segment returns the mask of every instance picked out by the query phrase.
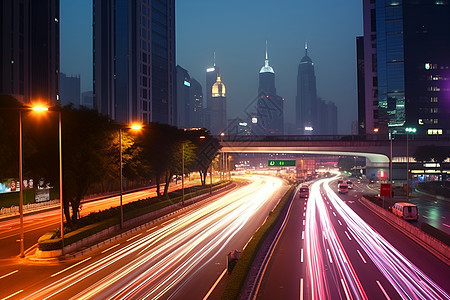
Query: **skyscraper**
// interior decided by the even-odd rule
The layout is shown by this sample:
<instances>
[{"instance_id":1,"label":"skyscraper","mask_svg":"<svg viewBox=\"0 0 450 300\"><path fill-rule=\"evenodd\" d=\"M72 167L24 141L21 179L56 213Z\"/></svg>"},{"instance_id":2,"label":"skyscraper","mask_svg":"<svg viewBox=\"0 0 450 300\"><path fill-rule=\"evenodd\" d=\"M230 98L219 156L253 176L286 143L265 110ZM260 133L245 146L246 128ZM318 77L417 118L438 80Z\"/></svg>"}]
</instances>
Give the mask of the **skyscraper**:
<instances>
[{"instance_id":1,"label":"skyscraper","mask_svg":"<svg viewBox=\"0 0 450 300\"><path fill-rule=\"evenodd\" d=\"M259 84L256 116L257 116L259 129L257 134L271 135L276 134L280 135L284 134L284 111L283 109L284 99L276 94L275 81L275 73L273 68L269 64L267 44L266 40L266 45L265 62L263 67L261 67L259 74Z\"/></svg>"},{"instance_id":2,"label":"skyscraper","mask_svg":"<svg viewBox=\"0 0 450 300\"><path fill-rule=\"evenodd\" d=\"M190 86L190 95L191 107L189 119L190 119L190 127L204 127L204 118L203 97L202 86L195 78L191 77Z\"/></svg>"},{"instance_id":3,"label":"skyscraper","mask_svg":"<svg viewBox=\"0 0 450 300\"><path fill-rule=\"evenodd\" d=\"M419 133L433 135L450 134L450 96L448 84L450 77L450 28L447 23L450 17L450 6L448 1L427 1L423 0L413 1L404 0L396 1L374 0L363 0L364 20L364 43L366 132L370 133L373 128L379 128L379 132L385 134L389 131L403 134L405 128L411 126L416 128Z\"/></svg>"},{"instance_id":4,"label":"skyscraper","mask_svg":"<svg viewBox=\"0 0 450 300\"><path fill-rule=\"evenodd\" d=\"M191 103L189 97L190 99L190 87L191 85L190 80L190 76L187 70L178 65L176 67L176 110L174 110L174 125L181 127L190 127L189 116Z\"/></svg>"},{"instance_id":5,"label":"skyscraper","mask_svg":"<svg viewBox=\"0 0 450 300\"><path fill-rule=\"evenodd\" d=\"M93 18L94 28L94 96L96 106L100 113L108 115L117 122L128 123L135 121L150 122L158 122L168 124L173 124L174 109L175 77L175 7L174 0L163 1L153 0L138 0L134 1L116 0L94 0Z\"/></svg>"},{"instance_id":6,"label":"skyscraper","mask_svg":"<svg viewBox=\"0 0 450 300\"><path fill-rule=\"evenodd\" d=\"M80 105L80 76L67 76L63 73L60 73L60 93L61 105L64 106L72 103L74 107L78 108Z\"/></svg>"},{"instance_id":7,"label":"skyscraper","mask_svg":"<svg viewBox=\"0 0 450 300\"><path fill-rule=\"evenodd\" d=\"M1 37L0 58L0 93L10 95L25 103L37 101L53 105L59 104L59 70L60 66L59 34L59 0L22 0L18 1L0 1L0 27Z\"/></svg>"},{"instance_id":8,"label":"skyscraper","mask_svg":"<svg viewBox=\"0 0 450 300\"><path fill-rule=\"evenodd\" d=\"M299 134L318 134L319 124L318 120L317 103L316 81L314 69L314 65L307 52L307 44L305 44L305 55L302 59L298 67L297 86L296 109L296 127Z\"/></svg>"},{"instance_id":9,"label":"skyscraper","mask_svg":"<svg viewBox=\"0 0 450 300\"><path fill-rule=\"evenodd\" d=\"M226 91L225 84L221 81L221 77L218 72L215 83L211 86L211 97L207 104L207 109L210 123L208 128L213 135L218 135L221 133L226 131L227 121L227 116Z\"/></svg>"}]
</instances>

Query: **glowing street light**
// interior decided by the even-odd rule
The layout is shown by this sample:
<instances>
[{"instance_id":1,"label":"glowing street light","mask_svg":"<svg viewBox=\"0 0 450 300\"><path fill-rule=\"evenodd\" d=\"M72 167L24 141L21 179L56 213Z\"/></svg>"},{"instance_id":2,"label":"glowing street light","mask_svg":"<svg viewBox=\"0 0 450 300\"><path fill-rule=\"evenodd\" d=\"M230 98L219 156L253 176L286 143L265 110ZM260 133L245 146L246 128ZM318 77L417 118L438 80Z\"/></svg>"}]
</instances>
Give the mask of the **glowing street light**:
<instances>
[{"instance_id":1,"label":"glowing street light","mask_svg":"<svg viewBox=\"0 0 450 300\"><path fill-rule=\"evenodd\" d=\"M122 148L122 128L119 128L119 140L120 148L119 146L120 158L120 228L123 229L124 218L123 217L123 169ZM134 123L129 127L124 129L130 129L135 131L139 131L143 128L142 124Z\"/></svg>"}]
</instances>

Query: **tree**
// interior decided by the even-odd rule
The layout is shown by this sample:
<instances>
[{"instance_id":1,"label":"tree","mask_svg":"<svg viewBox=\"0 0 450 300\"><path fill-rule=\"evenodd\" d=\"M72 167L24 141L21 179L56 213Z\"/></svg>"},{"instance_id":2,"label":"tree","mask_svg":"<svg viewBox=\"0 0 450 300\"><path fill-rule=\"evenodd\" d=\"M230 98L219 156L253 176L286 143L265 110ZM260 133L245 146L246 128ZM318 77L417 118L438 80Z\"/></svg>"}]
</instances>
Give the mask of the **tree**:
<instances>
[{"instance_id":1,"label":"tree","mask_svg":"<svg viewBox=\"0 0 450 300\"><path fill-rule=\"evenodd\" d=\"M107 117L99 115L98 111L88 109L83 107L78 110L69 105L61 109L62 127L63 174L63 189L64 211L67 220L69 224L76 223L81 200L86 194L90 186L95 182L103 180L105 176L109 176L108 169L112 163L108 154L112 146L114 137L112 133L116 129ZM69 205L72 207L72 216L70 216Z\"/></svg>"}]
</instances>

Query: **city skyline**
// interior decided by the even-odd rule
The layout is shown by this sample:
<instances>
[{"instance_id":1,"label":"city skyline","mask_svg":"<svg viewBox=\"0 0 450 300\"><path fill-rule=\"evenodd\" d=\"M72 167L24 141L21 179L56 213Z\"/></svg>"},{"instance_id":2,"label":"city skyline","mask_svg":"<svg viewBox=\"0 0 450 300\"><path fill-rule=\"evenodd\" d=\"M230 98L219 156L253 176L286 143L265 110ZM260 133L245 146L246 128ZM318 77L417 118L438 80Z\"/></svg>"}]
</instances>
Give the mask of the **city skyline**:
<instances>
[{"instance_id":1,"label":"city skyline","mask_svg":"<svg viewBox=\"0 0 450 300\"><path fill-rule=\"evenodd\" d=\"M355 37L362 34L362 3L357 2L347 3L299 3L289 1L287 10L267 1L241 3L234 1L219 4L206 1L197 0L189 3L180 1L176 3L176 64L188 70L191 76L197 80L204 86L204 71L213 64L213 53L216 52L216 62L227 82L228 114L230 118L239 117L250 102L257 96L258 78L257 73L266 54L260 50L268 39L271 61L277 73L277 92L285 98L286 123L294 123L297 66L304 54L304 44L307 40L311 58L315 63L318 96L336 103L340 121L338 133L350 133L351 121L357 120L356 57ZM81 75L81 92L92 90L92 25L92 0L72 2L67 0L61 0L61 71L69 75ZM268 22L261 22L263 15ZM219 14L210 12L221 10Z\"/></svg>"}]
</instances>

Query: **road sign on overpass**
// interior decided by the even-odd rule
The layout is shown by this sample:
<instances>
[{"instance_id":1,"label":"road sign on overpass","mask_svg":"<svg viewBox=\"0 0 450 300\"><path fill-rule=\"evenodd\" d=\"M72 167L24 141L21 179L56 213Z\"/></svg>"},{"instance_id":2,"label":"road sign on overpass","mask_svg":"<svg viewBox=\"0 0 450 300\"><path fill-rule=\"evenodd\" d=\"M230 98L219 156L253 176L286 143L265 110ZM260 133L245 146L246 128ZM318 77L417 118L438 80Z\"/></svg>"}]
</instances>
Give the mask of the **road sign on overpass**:
<instances>
[{"instance_id":1,"label":"road sign on overpass","mask_svg":"<svg viewBox=\"0 0 450 300\"><path fill-rule=\"evenodd\" d=\"M296 166L296 161L294 160L268 160L268 166L271 167L283 167L292 166Z\"/></svg>"}]
</instances>

